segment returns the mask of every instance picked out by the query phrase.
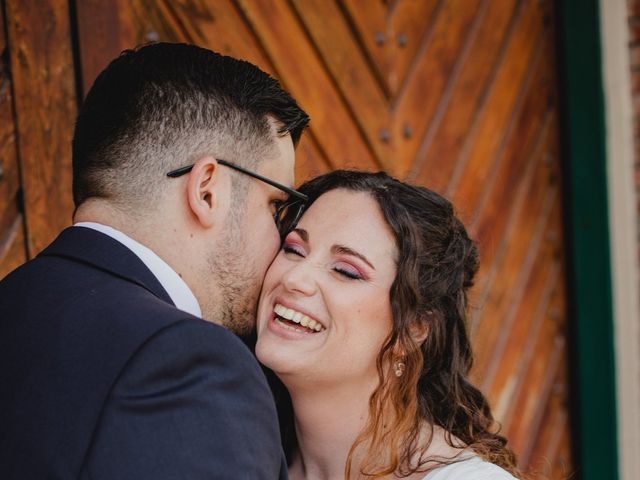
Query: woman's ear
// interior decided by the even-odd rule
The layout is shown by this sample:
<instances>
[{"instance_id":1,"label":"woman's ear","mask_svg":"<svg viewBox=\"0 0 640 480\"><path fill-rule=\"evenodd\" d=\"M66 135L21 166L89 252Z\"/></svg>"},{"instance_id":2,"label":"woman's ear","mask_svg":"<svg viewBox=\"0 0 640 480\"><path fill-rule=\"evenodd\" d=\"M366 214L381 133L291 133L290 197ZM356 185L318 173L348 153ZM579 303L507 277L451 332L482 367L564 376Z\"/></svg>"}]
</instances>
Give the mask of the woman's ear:
<instances>
[{"instance_id":1,"label":"woman's ear","mask_svg":"<svg viewBox=\"0 0 640 480\"><path fill-rule=\"evenodd\" d=\"M205 156L196 161L189 175L187 186L187 197L189 206L195 218L203 227L208 228L213 226L222 206L227 203L230 185L228 181L224 182L225 176L220 173L220 166L214 157L209 156Z\"/></svg>"},{"instance_id":2,"label":"woman's ear","mask_svg":"<svg viewBox=\"0 0 640 480\"><path fill-rule=\"evenodd\" d=\"M428 323L427 319L420 319L412 324L410 327L410 333L412 338L417 345L422 345L427 338L429 333ZM433 315L433 311L428 311L426 315Z\"/></svg>"},{"instance_id":3,"label":"woman's ear","mask_svg":"<svg viewBox=\"0 0 640 480\"><path fill-rule=\"evenodd\" d=\"M420 347L424 342L428 338L429 332L428 322L424 319L420 319L413 322L409 328L409 332L413 341L414 341L416 345ZM405 350L401 347L399 341L394 347L394 356L397 358L402 358L407 355Z\"/></svg>"}]
</instances>

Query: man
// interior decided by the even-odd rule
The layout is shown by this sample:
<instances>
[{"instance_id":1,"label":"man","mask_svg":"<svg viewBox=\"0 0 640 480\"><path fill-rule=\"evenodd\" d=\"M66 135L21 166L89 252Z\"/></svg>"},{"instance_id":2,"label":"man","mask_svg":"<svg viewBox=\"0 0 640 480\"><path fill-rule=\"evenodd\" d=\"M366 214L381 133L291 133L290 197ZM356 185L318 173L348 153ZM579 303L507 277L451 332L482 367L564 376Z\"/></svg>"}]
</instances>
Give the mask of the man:
<instances>
[{"instance_id":1,"label":"man","mask_svg":"<svg viewBox=\"0 0 640 480\"><path fill-rule=\"evenodd\" d=\"M73 143L74 224L36 258L19 268L0 283L0 361L2 392L0 399L0 479L138 479L285 478L286 472L272 397L257 362L235 334L251 331L262 277L281 244L277 223L286 210L301 209L304 197L290 188L294 178L294 147L309 119L277 82L251 64L190 45L156 44L123 53L100 74L88 95L77 120Z\"/></svg>"}]
</instances>

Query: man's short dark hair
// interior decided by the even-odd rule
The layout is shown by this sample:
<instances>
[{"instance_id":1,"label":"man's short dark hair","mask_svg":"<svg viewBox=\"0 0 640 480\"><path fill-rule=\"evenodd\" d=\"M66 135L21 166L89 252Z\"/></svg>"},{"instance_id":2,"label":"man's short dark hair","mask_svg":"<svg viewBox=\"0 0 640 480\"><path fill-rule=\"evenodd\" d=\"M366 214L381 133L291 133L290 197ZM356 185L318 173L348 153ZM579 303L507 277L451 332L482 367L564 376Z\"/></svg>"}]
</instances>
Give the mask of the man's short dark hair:
<instances>
[{"instance_id":1,"label":"man's short dark hair","mask_svg":"<svg viewBox=\"0 0 640 480\"><path fill-rule=\"evenodd\" d=\"M277 81L251 63L219 54L197 46L184 44L157 43L125 51L98 76L88 94L78 116L73 141L73 193L76 206L93 197L105 198L128 205L152 202L157 196L166 172L191 162L201 155L209 154L245 165L256 165L273 147L274 132L270 118L274 119L278 135L290 134L295 146L309 120L307 115Z\"/></svg>"}]
</instances>

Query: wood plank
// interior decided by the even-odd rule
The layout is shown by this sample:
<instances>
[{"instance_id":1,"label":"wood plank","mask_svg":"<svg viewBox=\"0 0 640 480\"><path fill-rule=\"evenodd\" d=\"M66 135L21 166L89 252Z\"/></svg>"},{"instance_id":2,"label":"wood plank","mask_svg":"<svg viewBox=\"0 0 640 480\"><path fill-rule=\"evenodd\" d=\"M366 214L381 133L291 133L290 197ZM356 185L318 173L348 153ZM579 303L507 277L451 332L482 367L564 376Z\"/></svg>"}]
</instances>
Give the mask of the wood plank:
<instances>
[{"instance_id":1,"label":"wood plank","mask_svg":"<svg viewBox=\"0 0 640 480\"><path fill-rule=\"evenodd\" d=\"M342 7L345 15L349 18L354 33L358 36L360 43L366 51L373 65L376 69L377 75L381 80L386 95L391 89L389 74L391 67L392 56L389 54L394 36L389 32L387 18L387 8L382 0L337 0Z\"/></svg>"},{"instance_id":2,"label":"wood plank","mask_svg":"<svg viewBox=\"0 0 640 480\"><path fill-rule=\"evenodd\" d=\"M497 238L501 236L506 220L505 205L511 205L518 189L520 176L531 156L539 150L542 135L552 119L553 111L547 100L551 94L550 86L546 79L547 69L544 62L540 62L534 74L517 115L513 120L504 138L504 143L499 154L493 161L493 170L480 187L478 200L474 204L474 215L470 223L471 229L481 242L485 242L490 234ZM540 162L552 157L541 156Z\"/></svg>"},{"instance_id":3,"label":"wood plank","mask_svg":"<svg viewBox=\"0 0 640 480\"><path fill-rule=\"evenodd\" d=\"M2 53L4 59L4 51L7 45L6 40L5 24L4 11L4 4L5 0L0 0L0 53ZM3 65L2 71L5 71L6 67L7 66Z\"/></svg>"},{"instance_id":4,"label":"wood plank","mask_svg":"<svg viewBox=\"0 0 640 480\"><path fill-rule=\"evenodd\" d=\"M515 393L520 385L520 380L526 366L527 353L527 346L531 337L535 335L540 329L549 305L554 288L559 287L559 277L561 269L556 265L552 265L549 259L550 255L543 256L539 255L528 278L526 295L519 299L509 319L501 324L502 332L498 339L497 345L492 354L489 365L483 375L483 381L482 390L486 392L491 403L495 406L494 413L497 418L505 419Z\"/></svg>"},{"instance_id":5,"label":"wood plank","mask_svg":"<svg viewBox=\"0 0 640 480\"><path fill-rule=\"evenodd\" d=\"M505 430L505 434L510 440L513 449L517 452L525 451L530 438L536 434L536 418L544 408L547 403L553 387L553 379L561 363L566 352L565 347L565 338L558 336L549 341L549 331L543 331L541 339L537 343L533 355L535 360L528 365L529 368L525 376L525 381L528 385L527 391L520 391L514 400L514 410L518 412L518 420L510 423ZM543 322L543 330L547 330L551 328L547 322Z\"/></svg>"},{"instance_id":6,"label":"wood plank","mask_svg":"<svg viewBox=\"0 0 640 480\"><path fill-rule=\"evenodd\" d=\"M466 145L460 155L446 191L455 203L463 201L474 205L478 200L482 185L490 170L503 142L503 138L517 108L518 98L522 93L525 80L532 70L534 55L542 56L541 40L543 27L540 9L536 0L527 0L506 51L503 63L500 65L486 100L481 107L477 122L467 138Z\"/></svg>"},{"instance_id":7,"label":"wood plank","mask_svg":"<svg viewBox=\"0 0 640 480\"><path fill-rule=\"evenodd\" d=\"M10 81L7 68L0 73L0 235L8 229L13 223L17 214L17 200L20 183L16 144L16 137L13 113Z\"/></svg>"},{"instance_id":8,"label":"wood plank","mask_svg":"<svg viewBox=\"0 0 640 480\"><path fill-rule=\"evenodd\" d=\"M562 431L560 439L558 442L558 448L555 450L548 479L552 480L570 480L579 478L578 473L572 461L571 446L572 445L571 432L569 422L566 422L566 426Z\"/></svg>"},{"instance_id":9,"label":"wood plank","mask_svg":"<svg viewBox=\"0 0 640 480\"><path fill-rule=\"evenodd\" d=\"M405 176L410 170L422 138L426 133L440 99L450 80L455 67L460 61L459 53L463 50L481 0L447 0L439 12L429 39L421 50L417 61L407 75L407 81L400 89L392 107L392 125L391 138L396 140L397 156L399 164L398 169L402 172L401 176ZM411 131L411 135L406 135L407 128Z\"/></svg>"},{"instance_id":10,"label":"wood plank","mask_svg":"<svg viewBox=\"0 0 640 480\"><path fill-rule=\"evenodd\" d=\"M452 92L442 96L438 110L427 132L420 142L409 177L411 179L430 186L434 190L442 192L449 181L455 166L455 161L460 154L482 101L491 85L491 75L496 71L496 64L504 53L502 48L508 43L504 40L512 34L518 9L523 4L515 0L493 0L487 7L486 18L481 23L470 44L470 48L458 77L452 84Z\"/></svg>"},{"instance_id":11,"label":"wood plank","mask_svg":"<svg viewBox=\"0 0 640 480\"><path fill-rule=\"evenodd\" d=\"M510 219L510 206L514 204L518 195L521 184L522 171L526 170L531 161L545 165L546 175L543 183L539 184L538 188L544 188L549 185L557 185L560 181L560 166L558 160L558 131L557 118L550 113L547 118L541 120L545 123L540 126L535 139L514 137L513 144L518 143L517 147L513 148L514 152L507 152L508 159L502 163L502 167L498 173L499 179L494 182L494 187L489 193L485 208L477 214L476 222L471 224L471 228L480 243L488 246L501 241ZM491 262L497 253L492 247L485 251ZM521 145L532 142L520 152Z\"/></svg>"},{"instance_id":12,"label":"wood plank","mask_svg":"<svg viewBox=\"0 0 640 480\"><path fill-rule=\"evenodd\" d=\"M0 281L8 274L27 260L23 224L23 216L17 215L14 220L13 224L6 230L4 234L0 236Z\"/></svg>"},{"instance_id":13,"label":"wood plank","mask_svg":"<svg viewBox=\"0 0 640 480\"><path fill-rule=\"evenodd\" d=\"M551 208L551 219L557 223L545 227L543 242L553 249L553 257L548 258L541 254L533 251L542 233L533 224L542 221L535 209L541 195L554 191L558 188L557 175L558 165L547 162L547 154L546 147L540 149L535 159L538 172L528 194L521 196L515 203L521 204L522 198L526 198L526 203L518 221L508 229L513 233L505 233L499 237L500 244L497 254L490 252L482 258L491 261L491 257L495 256L494 264L489 267L487 276L479 280L478 285L482 292L480 304L486 307L472 320L472 331L477 332L476 340L484 352L492 351L497 340L497 331L504 331L505 325L494 325L498 321L510 321L509 316L520 300L518 296L531 294L530 288L524 286L525 276L535 263L544 262L552 262L558 250L562 248L562 229L559 223L560 203ZM491 367L486 354L475 362L480 372L485 372L485 381L491 381ZM556 140L557 131L553 127L550 131L552 140ZM494 357L494 362L500 361Z\"/></svg>"},{"instance_id":14,"label":"wood plank","mask_svg":"<svg viewBox=\"0 0 640 480\"><path fill-rule=\"evenodd\" d=\"M411 66L418 58L418 52L428 36L433 24L432 20L438 16L437 11L445 2L438 0L427 0L404 2L396 2L392 5L387 5L381 1L372 2L368 0L343 0L338 2L343 8L369 57L378 77L382 80L384 92L391 97L396 95Z\"/></svg>"},{"instance_id":15,"label":"wood plank","mask_svg":"<svg viewBox=\"0 0 640 480\"><path fill-rule=\"evenodd\" d=\"M550 397L545 408L544 416L541 422L541 427L537 435L531 437L535 442L531 451L522 453L518 459L520 467L526 470L537 478L559 478L550 476L554 463L558 462L563 447L562 443L567 431L570 431L569 420L569 412L567 411L566 400L568 389L566 365L560 365L552 388ZM570 478L569 470L565 470L563 478ZM570 459L565 465L570 463ZM559 463L564 463L561 459Z\"/></svg>"},{"instance_id":16,"label":"wood plank","mask_svg":"<svg viewBox=\"0 0 640 480\"><path fill-rule=\"evenodd\" d=\"M24 231L23 218L18 211L18 200L20 185L16 144L16 135L13 114L13 101L11 91L11 81L9 65L4 62L8 59L5 27L2 4L0 6L0 166L0 279L26 260L26 246L24 240Z\"/></svg>"},{"instance_id":17,"label":"wood plank","mask_svg":"<svg viewBox=\"0 0 640 480\"><path fill-rule=\"evenodd\" d=\"M119 14L122 10L117 0L107 2L99 0L85 0L76 3L77 26L79 39L79 49L81 60L81 72L83 97L87 93L99 72L104 69L110 60L114 58L123 50L133 45L131 41L121 27L121 22Z\"/></svg>"},{"instance_id":18,"label":"wood plank","mask_svg":"<svg viewBox=\"0 0 640 480\"><path fill-rule=\"evenodd\" d=\"M261 40L265 50L281 78L286 79L283 83L312 118L310 128L314 133L323 151L333 164L372 169L380 169L379 164L356 125L355 119L334 85L312 45L292 11L284 0L279 0L268 3L257 0L239 0L239 4L255 32ZM300 59L304 59L304 68L300 68Z\"/></svg>"},{"instance_id":19,"label":"wood plank","mask_svg":"<svg viewBox=\"0 0 640 480\"><path fill-rule=\"evenodd\" d=\"M565 281L565 274L562 263L558 261L559 246L554 242L555 231L561 230L561 216L558 211L551 219L549 223L550 231L549 243L553 251L554 261L560 269L557 285L553 288L550 302L544 318L540 335L530 334L532 344L535 337L539 337L538 342L556 347L561 346L563 351L558 354L558 368L562 371L557 375L562 375L562 382L568 389L568 379L564 370L568 365L568 354L566 350L567 336L567 295ZM524 461L530 462L535 440L542 426L545 406L548 396L553 394L553 386L548 394L536 396L536 392L532 387L534 381L529 373L523 372L519 377L519 381L506 422L507 428L515 427L522 435L522 443L521 451ZM545 357L528 345L523 350L521 362L527 365L527 370L540 368L536 364L545 363ZM524 432L523 420L518 404L518 398L529 397L529 402L535 402L535 408L531 417L531 422L526 426L528 434ZM547 374L543 379L544 384L555 382L549 375L553 370L555 361L552 357L548 357L547 364Z\"/></svg>"},{"instance_id":20,"label":"wood plank","mask_svg":"<svg viewBox=\"0 0 640 480\"><path fill-rule=\"evenodd\" d=\"M388 83L392 95L397 94L398 90L405 79L413 63L418 60L419 50L426 40L431 30L431 19L437 16L436 10L445 3L438 0L421 0L417 1L399 2L394 6L389 19L388 34L389 34L387 54L389 58L389 67L387 71Z\"/></svg>"},{"instance_id":21,"label":"wood plank","mask_svg":"<svg viewBox=\"0 0 640 480\"><path fill-rule=\"evenodd\" d=\"M241 11L232 0L220 0L213 2L166 2L171 8L178 21L183 25L183 29L190 33L192 42L199 44L223 54L247 60L274 76L276 72L255 35L248 24Z\"/></svg>"},{"instance_id":22,"label":"wood plank","mask_svg":"<svg viewBox=\"0 0 640 480\"><path fill-rule=\"evenodd\" d=\"M532 334L530 338L531 347L527 347L526 355L522 360L526 365L525 372L519 377L519 384L509 405L510 408L504 420L505 431L517 449L527 455L531 448L531 441L537 435L546 405L552 392L552 388L558 369L563 368L567 361L566 340L566 329L562 320L566 307L565 293L563 287L555 290L547 312L537 335Z\"/></svg>"},{"instance_id":23,"label":"wood plank","mask_svg":"<svg viewBox=\"0 0 640 480\"><path fill-rule=\"evenodd\" d=\"M520 221L531 222L535 221L536 216L535 212L546 185L556 185L558 163L547 161L548 156L557 157L558 153L558 144L557 117L552 117L545 127L538 149L532 160L521 173L521 186L509 208L505 208L505 214L509 216L504 222L504 229L501 235L497 236L490 233L485 234L480 231L480 235L476 237L480 244L482 259L481 267L476 285L480 306L484 304L496 278L501 278L499 269L508 246L515 241L511 238L513 230L526 232L531 236L531 223L524 223L530 227L515 224ZM472 331L476 329L479 317L479 313L472 318ZM530 174L534 166L537 172L533 178Z\"/></svg>"},{"instance_id":24,"label":"wood plank","mask_svg":"<svg viewBox=\"0 0 640 480\"><path fill-rule=\"evenodd\" d=\"M541 189L536 185L536 189L543 192L535 192L530 199L536 202L525 206L533 209L534 214L520 216L514 226L508 240L508 245L494 276L490 284L490 288L484 303L480 305L478 316L472 319L471 331L476 353L475 358L474 374L476 378L486 372L502 326L501 322L505 320L513 304L513 291L515 285L523 285L537 259L538 254L550 216L558 204L558 194L557 189Z\"/></svg>"},{"instance_id":25,"label":"wood plank","mask_svg":"<svg viewBox=\"0 0 640 480\"><path fill-rule=\"evenodd\" d=\"M500 326L500 333L490 361L483 373L483 388L490 392L491 398L496 398L507 382L505 375L516 367L514 363L503 362L502 358L512 354L517 357L523 351L513 347L520 340L524 341L527 331L530 327L538 301L550 287L546 272L555 264L555 254L562 238L554 231L556 225L547 225L548 231L542 236L543 247L532 255L528 252L522 264L516 267L524 271L531 269L530 275L519 284L512 285L509 301L510 305ZM528 168L535 167L537 171L533 178L541 180L549 179L549 165L544 161L546 148L541 148L529 163ZM548 187L535 181L533 185L527 181L521 188L518 199L513 200L514 208L521 215L527 215L529 211L521 204L525 198L530 201L523 192L531 188L543 191ZM502 232L503 239L505 243L510 241L510 235ZM550 135L548 127L545 135ZM509 337L509 345L504 343ZM494 374L499 377L494 381ZM489 288L489 284L482 287Z\"/></svg>"},{"instance_id":26,"label":"wood plank","mask_svg":"<svg viewBox=\"0 0 640 480\"><path fill-rule=\"evenodd\" d=\"M68 3L62 0L43 0L37 4L15 0L6 0L7 12L8 34L17 120L17 127L28 237L27 242L30 257L43 249L62 229L70 224L73 207L71 189L71 142L76 110L75 88L69 22Z\"/></svg>"},{"instance_id":27,"label":"wood plank","mask_svg":"<svg viewBox=\"0 0 640 480\"><path fill-rule=\"evenodd\" d=\"M348 104L353 112L353 116L375 154L379 163L390 173L394 174L394 164L390 142L381 140L381 132L390 130L388 111L390 105L361 51L342 13L335 3L322 0L292 0L292 4L310 36L324 63L326 70L330 73L342 96L348 100Z\"/></svg>"},{"instance_id":28,"label":"wood plank","mask_svg":"<svg viewBox=\"0 0 640 480\"><path fill-rule=\"evenodd\" d=\"M553 47L552 38L544 35L541 53L537 54L545 60L541 61L537 58L532 61L537 64L526 81L513 118L508 127L498 155L494 164L480 191L477 204L474 222L479 222L482 216L496 208L496 203L508 204L510 186L517 179L521 161L520 157L526 155L530 148L530 144L536 145L539 141L536 135L540 130L540 126L551 119L557 123L558 109L556 103L556 85L553 79L553 65L546 59L553 58ZM557 163L557 152L549 152L544 161ZM556 137L552 145L557 145L559 141ZM559 131L556 124L554 131ZM555 172L559 175L560 169Z\"/></svg>"},{"instance_id":29,"label":"wood plank","mask_svg":"<svg viewBox=\"0 0 640 480\"><path fill-rule=\"evenodd\" d=\"M546 197L548 197L547 190L544 186L548 183L550 172L543 160L544 149L541 149L521 172L520 187L517 195L512 204L506 208L509 217L506 222L505 229L500 237L489 235L480 239L475 238L479 245L482 260L475 289L479 294L479 305L484 305L486 297L496 278L502 278L503 272L498 274L498 269L504 267L504 257L510 252L509 248L517 241L525 239L525 246L532 236ZM471 324L472 331L477 327L476 322L478 318L474 318ZM523 257L514 256L511 260L521 262ZM521 237L511 238L515 235L522 235Z\"/></svg>"}]
</instances>

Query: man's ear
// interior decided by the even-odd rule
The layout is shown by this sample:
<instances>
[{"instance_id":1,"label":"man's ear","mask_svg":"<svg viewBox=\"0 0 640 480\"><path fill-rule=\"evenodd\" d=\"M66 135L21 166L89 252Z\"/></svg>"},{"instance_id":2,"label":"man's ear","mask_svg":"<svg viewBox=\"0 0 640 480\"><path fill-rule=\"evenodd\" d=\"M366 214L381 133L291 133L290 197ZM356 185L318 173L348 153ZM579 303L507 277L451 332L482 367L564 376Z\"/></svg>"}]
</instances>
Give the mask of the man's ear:
<instances>
[{"instance_id":1,"label":"man's ear","mask_svg":"<svg viewBox=\"0 0 640 480\"><path fill-rule=\"evenodd\" d=\"M209 156L200 158L196 161L189 175L187 186L187 193L188 203L195 218L203 227L208 228L212 227L217 217L220 212L220 208L226 204L228 198L230 185L227 176L221 175L220 166L214 157Z\"/></svg>"}]
</instances>

